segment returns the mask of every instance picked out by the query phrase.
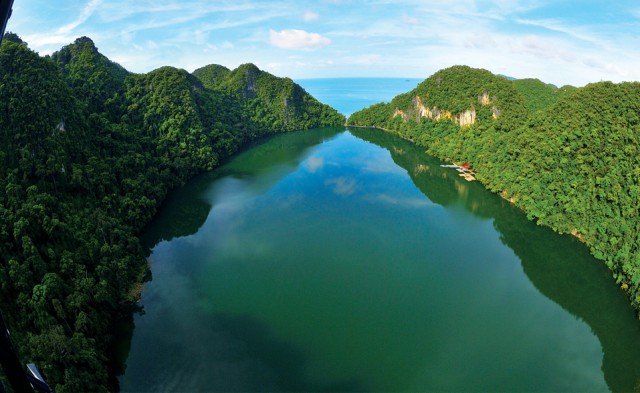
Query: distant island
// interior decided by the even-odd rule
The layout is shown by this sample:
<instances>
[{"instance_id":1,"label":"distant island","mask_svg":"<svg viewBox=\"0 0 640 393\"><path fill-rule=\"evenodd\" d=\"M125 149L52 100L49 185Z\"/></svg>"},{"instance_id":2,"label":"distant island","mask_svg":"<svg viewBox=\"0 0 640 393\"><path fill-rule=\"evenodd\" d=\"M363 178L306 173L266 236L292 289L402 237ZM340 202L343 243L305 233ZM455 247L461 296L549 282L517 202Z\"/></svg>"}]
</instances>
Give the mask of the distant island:
<instances>
[{"instance_id":1,"label":"distant island","mask_svg":"<svg viewBox=\"0 0 640 393\"><path fill-rule=\"evenodd\" d=\"M633 308L640 310L640 163L638 152L640 133L640 83L622 83L600 82L577 88L570 86L557 87L534 79L511 80L484 70L461 66L455 66L437 72L409 92L397 96L390 103L380 103L352 114L346 122L350 125L377 127L394 132L425 148L428 153L451 162L470 163L479 181L526 212L529 218L562 234L571 234L584 243L595 257L605 262L617 283L628 295Z\"/></svg>"},{"instance_id":2,"label":"distant island","mask_svg":"<svg viewBox=\"0 0 640 393\"><path fill-rule=\"evenodd\" d=\"M0 306L11 329L11 338L21 358L36 363L56 392L104 392L118 389L112 360L115 329L118 319L135 311L143 282L149 273L143 248L136 235L152 218L169 191L200 172L212 169L249 142L274 133L344 124L345 117L312 97L290 79L275 77L248 63L233 70L212 64L193 73L167 66L145 74L133 74L99 53L92 40L84 36L50 56L41 57L14 34L7 34L0 48L0 190L1 274Z\"/></svg>"}]
</instances>

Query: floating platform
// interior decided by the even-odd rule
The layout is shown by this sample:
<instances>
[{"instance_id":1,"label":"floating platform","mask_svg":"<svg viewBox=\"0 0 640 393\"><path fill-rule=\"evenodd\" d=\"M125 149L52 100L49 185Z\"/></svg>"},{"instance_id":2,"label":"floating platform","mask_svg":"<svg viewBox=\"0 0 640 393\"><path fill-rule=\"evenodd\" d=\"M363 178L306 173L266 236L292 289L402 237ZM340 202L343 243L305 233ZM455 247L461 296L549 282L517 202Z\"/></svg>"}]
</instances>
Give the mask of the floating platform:
<instances>
[{"instance_id":1,"label":"floating platform","mask_svg":"<svg viewBox=\"0 0 640 393\"><path fill-rule=\"evenodd\" d=\"M475 181L476 179L475 177L476 173L469 169L461 166L454 163L455 164L441 165L440 164L441 167L446 168L450 168L454 169L459 172L459 176L463 177L465 180L470 181Z\"/></svg>"}]
</instances>

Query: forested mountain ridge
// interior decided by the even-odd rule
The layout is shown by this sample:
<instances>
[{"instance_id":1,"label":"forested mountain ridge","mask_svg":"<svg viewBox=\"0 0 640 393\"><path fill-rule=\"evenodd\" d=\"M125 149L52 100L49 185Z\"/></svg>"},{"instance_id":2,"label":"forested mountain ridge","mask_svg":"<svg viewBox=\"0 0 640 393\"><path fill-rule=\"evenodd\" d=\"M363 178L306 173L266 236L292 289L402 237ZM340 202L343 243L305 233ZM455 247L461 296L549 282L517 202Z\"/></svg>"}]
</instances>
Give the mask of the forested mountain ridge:
<instances>
[{"instance_id":1,"label":"forested mountain ridge","mask_svg":"<svg viewBox=\"0 0 640 393\"><path fill-rule=\"evenodd\" d=\"M81 37L72 44L64 47L59 51L54 53L51 57L60 67L70 85L88 106L88 110L92 113L101 112L108 112L114 108L113 101L123 96L125 87L124 80L131 74L118 64L111 61L103 55L99 53L92 40L87 37Z\"/></svg>"},{"instance_id":2,"label":"forested mountain ridge","mask_svg":"<svg viewBox=\"0 0 640 393\"><path fill-rule=\"evenodd\" d=\"M296 130L309 128L314 119L318 119L323 123L334 123L337 113L329 110L289 78L278 78L266 72L261 71L254 64L244 64L232 71L220 66L212 65L195 70L193 74L200 79L204 86L220 93L231 97L241 102L241 112L250 123L255 124L260 128L271 128L275 127L287 130Z\"/></svg>"},{"instance_id":3,"label":"forested mountain ridge","mask_svg":"<svg viewBox=\"0 0 640 393\"><path fill-rule=\"evenodd\" d=\"M284 104L273 105L234 93L233 89L211 89L186 71L166 66L146 74L131 74L99 53L92 41L84 36L50 56L40 57L16 36L8 33L0 49L0 306L12 331L12 339L22 360L36 362L48 381L58 392L103 391L118 389L110 364L114 324L119 316L132 313L147 270L144 252L136 235L151 218L169 190L199 172L213 168L248 141L263 135L291 130L344 124L344 117L331 108L316 101L296 85L284 90L290 83L257 70L260 89ZM228 71L229 81L221 79L222 86L236 86L232 76L245 71ZM270 113L271 124L260 119L260 113Z\"/></svg>"},{"instance_id":4,"label":"forested mountain ridge","mask_svg":"<svg viewBox=\"0 0 640 393\"><path fill-rule=\"evenodd\" d=\"M477 178L489 189L512 201L540 224L549 226L559 233L570 233L582 240L596 257L604 261L611 270L616 281L628 294L634 309L640 310L640 180L640 157L638 153L640 133L640 83L594 83L578 89L568 86L559 89L536 80L510 81L483 70L457 66L436 73L411 92L396 97L389 103L381 103L355 113L347 120L350 125L373 126L393 131L425 148L431 154L450 161L469 162L477 172Z\"/></svg>"}]
</instances>

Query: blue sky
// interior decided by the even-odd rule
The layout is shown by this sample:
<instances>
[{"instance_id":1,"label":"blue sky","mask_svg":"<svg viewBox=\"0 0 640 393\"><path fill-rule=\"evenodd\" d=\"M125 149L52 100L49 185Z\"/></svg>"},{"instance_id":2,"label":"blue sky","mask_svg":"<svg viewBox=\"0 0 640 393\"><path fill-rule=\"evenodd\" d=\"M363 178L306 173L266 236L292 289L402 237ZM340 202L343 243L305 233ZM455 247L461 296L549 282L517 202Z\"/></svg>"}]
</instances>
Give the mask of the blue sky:
<instances>
[{"instance_id":1,"label":"blue sky","mask_svg":"<svg viewBox=\"0 0 640 393\"><path fill-rule=\"evenodd\" d=\"M16 33L41 55L50 54L81 36L90 36L103 54L134 72L146 72L168 64L191 71L207 64L219 64L232 68L249 61L271 73L296 79L320 77L408 77L425 78L440 69L453 65L462 64L520 78L533 77L558 85L570 84L580 86L601 80L640 81L640 2L633 0L594 1L590 0L410 0L402 1L380 0L276 0L272 1L252 0L14 0L14 14L6 29Z\"/></svg>"}]
</instances>

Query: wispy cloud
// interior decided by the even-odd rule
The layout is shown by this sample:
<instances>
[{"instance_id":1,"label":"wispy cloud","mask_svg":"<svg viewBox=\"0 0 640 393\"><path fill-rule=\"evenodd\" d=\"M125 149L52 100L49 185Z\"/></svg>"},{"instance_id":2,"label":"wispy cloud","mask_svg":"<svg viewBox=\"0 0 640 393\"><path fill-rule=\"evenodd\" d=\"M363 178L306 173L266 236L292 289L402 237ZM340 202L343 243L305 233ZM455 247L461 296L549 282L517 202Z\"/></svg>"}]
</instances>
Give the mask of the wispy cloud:
<instances>
[{"instance_id":1,"label":"wispy cloud","mask_svg":"<svg viewBox=\"0 0 640 393\"><path fill-rule=\"evenodd\" d=\"M516 45L514 47L515 51L532 55L538 58L545 59L558 58L568 62L575 62L577 59L576 55L567 49L563 48L562 44L553 40L547 39L534 35L529 35L515 41Z\"/></svg>"},{"instance_id":2,"label":"wispy cloud","mask_svg":"<svg viewBox=\"0 0 640 393\"><path fill-rule=\"evenodd\" d=\"M79 26L86 22L94 13L98 7L102 4L103 0L90 0L84 7L81 12L77 19L70 23L61 27L57 30L58 34L63 35L67 34L71 32Z\"/></svg>"},{"instance_id":3,"label":"wispy cloud","mask_svg":"<svg viewBox=\"0 0 640 393\"><path fill-rule=\"evenodd\" d=\"M258 12L275 8L266 2L259 3L257 2L238 1L233 3L227 2L214 2L202 0L193 0L167 3L147 0L133 2L111 1L103 5L101 16L105 21L112 23L126 19L156 17L165 17L180 14L191 14L195 16L204 17L209 15L233 13L252 12Z\"/></svg>"},{"instance_id":4,"label":"wispy cloud","mask_svg":"<svg viewBox=\"0 0 640 393\"><path fill-rule=\"evenodd\" d=\"M414 25L418 25L419 23L419 21L416 17L410 16L406 13L403 13L401 18L402 22L407 24Z\"/></svg>"},{"instance_id":5,"label":"wispy cloud","mask_svg":"<svg viewBox=\"0 0 640 393\"><path fill-rule=\"evenodd\" d=\"M605 41L597 37L592 33L587 33L577 26L568 27L558 20L548 19L536 20L520 19L516 19L516 22L525 25L539 27L551 31L561 33L573 38L599 46L606 46L607 44Z\"/></svg>"},{"instance_id":6,"label":"wispy cloud","mask_svg":"<svg viewBox=\"0 0 640 393\"><path fill-rule=\"evenodd\" d=\"M307 22L310 22L319 20L319 14L315 12L307 10L303 15L303 20Z\"/></svg>"},{"instance_id":7,"label":"wispy cloud","mask_svg":"<svg viewBox=\"0 0 640 393\"><path fill-rule=\"evenodd\" d=\"M271 45L281 48L288 49L306 49L310 50L322 48L331 44L331 40L316 33L312 33L302 30L293 29L289 30L283 30L279 31L269 30Z\"/></svg>"},{"instance_id":8,"label":"wispy cloud","mask_svg":"<svg viewBox=\"0 0 640 393\"><path fill-rule=\"evenodd\" d=\"M365 65L363 66L378 64L382 63L383 59L382 55L376 54L363 54L365 55L356 56L347 58L346 63L354 65Z\"/></svg>"},{"instance_id":9,"label":"wispy cloud","mask_svg":"<svg viewBox=\"0 0 640 393\"><path fill-rule=\"evenodd\" d=\"M135 72L146 72L160 65L171 65L193 69L212 63L231 67L248 62L266 66L278 75L296 78L348 76L387 76L426 77L439 69L456 64L465 64L519 77L536 77L550 83L582 85L591 81L640 79L640 54L637 50L640 33L640 7L626 2L554 2L550 0L440 0L437 6L423 0L325 0L301 3L297 0L236 0L232 1L188 0L157 1L153 0L21 0L16 2L8 30L17 33L41 54L48 54L84 35L91 37L102 52L111 58L126 60L125 66ZM283 49L304 56L293 59L283 56Z\"/></svg>"},{"instance_id":10,"label":"wispy cloud","mask_svg":"<svg viewBox=\"0 0 640 393\"><path fill-rule=\"evenodd\" d=\"M214 22L205 22L201 24L201 30L206 31L229 29L258 24L277 18L282 17L282 14L276 11L269 11L271 12L266 12L235 19L228 18Z\"/></svg>"}]
</instances>

